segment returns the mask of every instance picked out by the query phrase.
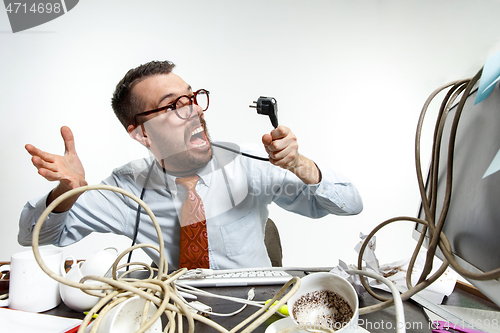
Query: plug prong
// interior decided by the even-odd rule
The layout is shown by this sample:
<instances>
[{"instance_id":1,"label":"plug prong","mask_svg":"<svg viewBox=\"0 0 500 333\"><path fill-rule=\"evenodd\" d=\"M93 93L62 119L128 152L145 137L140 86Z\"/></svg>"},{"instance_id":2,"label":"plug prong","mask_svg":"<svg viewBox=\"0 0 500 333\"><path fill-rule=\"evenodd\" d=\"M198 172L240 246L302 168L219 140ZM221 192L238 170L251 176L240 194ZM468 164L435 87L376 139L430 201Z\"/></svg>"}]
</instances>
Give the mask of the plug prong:
<instances>
[{"instance_id":1,"label":"plug prong","mask_svg":"<svg viewBox=\"0 0 500 333\"><path fill-rule=\"evenodd\" d=\"M257 105L251 105L248 107L252 108L256 108L258 114L267 115L270 119L272 124L275 128L278 126L277 111L277 102L275 98L271 97L267 97L261 96L258 100L253 102L253 103Z\"/></svg>"}]
</instances>

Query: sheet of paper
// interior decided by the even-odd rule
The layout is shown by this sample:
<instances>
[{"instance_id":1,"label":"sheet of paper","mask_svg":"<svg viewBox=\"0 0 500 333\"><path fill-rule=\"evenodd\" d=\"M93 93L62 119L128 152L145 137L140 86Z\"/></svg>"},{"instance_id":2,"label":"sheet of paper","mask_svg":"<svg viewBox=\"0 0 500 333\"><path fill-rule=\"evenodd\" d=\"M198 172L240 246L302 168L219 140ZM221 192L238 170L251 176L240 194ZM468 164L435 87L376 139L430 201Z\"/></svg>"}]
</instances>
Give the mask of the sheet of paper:
<instances>
[{"instance_id":1,"label":"sheet of paper","mask_svg":"<svg viewBox=\"0 0 500 333\"><path fill-rule=\"evenodd\" d=\"M487 59L486 63L483 67L483 70L479 84L478 91L474 104L477 104L486 99L494 88L496 84L500 79L500 51L494 55Z\"/></svg>"},{"instance_id":2,"label":"sheet of paper","mask_svg":"<svg viewBox=\"0 0 500 333\"><path fill-rule=\"evenodd\" d=\"M445 305L441 305L445 309L468 322L474 324L477 328L490 333L500 333L500 312L477 309Z\"/></svg>"},{"instance_id":3,"label":"sheet of paper","mask_svg":"<svg viewBox=\"0 0 500 333\"><path fill-rule=\"evenodd\" d=\"M65 332L69 329L77 325L81 324L82 320L55 316L51 315L14 310L7 308L0 308L0 329L2 332L31 333L35 332L40 333L58 333Z\"/></svg>"},{"instance_id":4,"label":"sheet of paper","mask_svg":"<svg viewBox=\"0 0 500 333\"><path fill-rule=\"evenodd\" d=\"M495 173L499 171L500 169L500 150L499 150L488 168L483 176L483 179L490 175Z\"/></svg>"},{"instance_id":5,"label":"sheet of paper","mask_svg":"<svg viewBox=\"0 0 500 333\"><path fill-rule=\"evenodd\" d=\"M369 246L367 246L363 255L363 261L365 262L367 270L371 270L378 274L385 277L391 281L397 286L401 286L406 287L406 276L408 269L409 259L381 265L378 260L375 253L376 245L376 240L374 236L370 241ZM419 292L420 295L435 304L441 304L444 297L449 295L453 292L458 276L455 272L448 268L441 277L425 289ZM418 255L411 275L412 285L416 284L424 268L426 256L426 250L422 249ZM376 288L384 290L389 292L391 290L384 284L380 283L374 279L368 278L370 286ZM432 274L438 269L442 262L439 258L435 257L433 267ZM359 253L361 247L361 243L366 239L366 235L360 233L361 242L355 246L355 250Z\"/></svg>"}]
</instances>

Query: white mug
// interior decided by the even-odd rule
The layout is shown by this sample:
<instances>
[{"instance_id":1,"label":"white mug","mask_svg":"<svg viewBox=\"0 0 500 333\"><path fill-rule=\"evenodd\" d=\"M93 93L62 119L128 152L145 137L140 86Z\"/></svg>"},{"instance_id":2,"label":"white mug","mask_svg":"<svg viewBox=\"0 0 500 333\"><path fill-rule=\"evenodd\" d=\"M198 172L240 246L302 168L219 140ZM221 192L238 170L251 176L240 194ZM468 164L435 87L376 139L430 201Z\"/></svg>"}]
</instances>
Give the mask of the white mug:
<instances>
[{"instance_id":1,"label":"white mug","mask_svg":"<svg viewBox=\"0 0 500 333\"><path fill-rule=\"evenodd\" d=\"M10 269L9 296L7 300L0 300L0 306L8 306L12 309L22 310L32 312L41 312L46 311L55 307L61 302L59 291L59 282L51 278L43 271L35 260L32 250L17 253L12 255L10 265L1 265L2 270ZM40 253L43 261L53 272L59 272L59 269L63 255L62 251L55 249L40 249Z\"/></svg>"},{"instance_id":2,"label":"white mug","mask_svg":"<svg viewBox=\"0 0 500 333\"><path fill-rule=\"evenodd\" d=\"M352 316L348 322L341 323L337 322L333 328L338 333L353 333L357 331L359 314L359 301L354 287L344 278L332 273L322 272L308 275L302 278L300 286L298 290L288 301L288 307L290 316L297 325L301 325L309 331L319 331L320 325L317 321L321 322L327 316L338 311L326 306L320 298L329 292L335 293L337 297L347 303L342 306L348 305L352 311Z\"/></svg>"}]
</instances>

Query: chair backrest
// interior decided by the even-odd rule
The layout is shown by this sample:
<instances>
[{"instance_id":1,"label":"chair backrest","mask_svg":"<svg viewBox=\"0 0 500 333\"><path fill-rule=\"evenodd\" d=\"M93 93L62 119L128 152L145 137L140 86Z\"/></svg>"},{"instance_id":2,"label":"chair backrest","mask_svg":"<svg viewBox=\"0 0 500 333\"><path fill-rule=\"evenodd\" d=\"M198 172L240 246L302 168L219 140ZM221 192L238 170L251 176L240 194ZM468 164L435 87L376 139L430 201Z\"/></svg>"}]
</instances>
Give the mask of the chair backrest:
<instances>
[{"instance_id":1,"label":"chair backrest","mask_svg":"<svg viewBox=\"0 0 500 333\"><path fill-rule=\"evenodd\" d=\"M268 219L265 228L265 239L264 239L267 250L271 263L273 267L282 267L282 259L283 257L282 252L282 248L279 233L277 228L274 222L270 219Z\"/></svg>"}]
</instances>

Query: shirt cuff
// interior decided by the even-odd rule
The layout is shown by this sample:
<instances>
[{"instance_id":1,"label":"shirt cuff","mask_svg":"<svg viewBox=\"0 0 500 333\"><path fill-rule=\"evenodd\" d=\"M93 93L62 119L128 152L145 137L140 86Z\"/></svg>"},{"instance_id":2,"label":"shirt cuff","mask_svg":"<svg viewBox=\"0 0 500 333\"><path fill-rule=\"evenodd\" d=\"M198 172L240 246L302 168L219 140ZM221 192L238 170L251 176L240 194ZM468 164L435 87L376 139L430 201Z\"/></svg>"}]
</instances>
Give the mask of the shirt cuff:
<instances>
[{"instance_id":1,"label":"shirt cuff","mask_svg":"<svg viewBox=\"0 0 500 333\"><path fill-rule=\"evenodd\" d=\"M31 227L31 230L37 222L40 217L47 207L47 200L50 193L49 193L40 198L35 199L28 201L31 206L34 207L34 215L36 219ZM58 226L61 220L65 218L69 211L64 212L51 212L48 216L44 223L44 227L46 228L54 225Z\"/></svg>"},{"instance_id":2,"label":"shirt cuff","mask_svg":"<svg viewBox=\"0 0 500 333\"><path fill-rule=\"evenodd\" d=\"M322 174L321 181L315 185L309 185L310 192L332 213L341 215L348 214L358 214L362 209L362 203L359 195L355 187L348 178L340 173L336 172L331 169L318 164L318 168Z\"/></svg>"}]
</instances>

